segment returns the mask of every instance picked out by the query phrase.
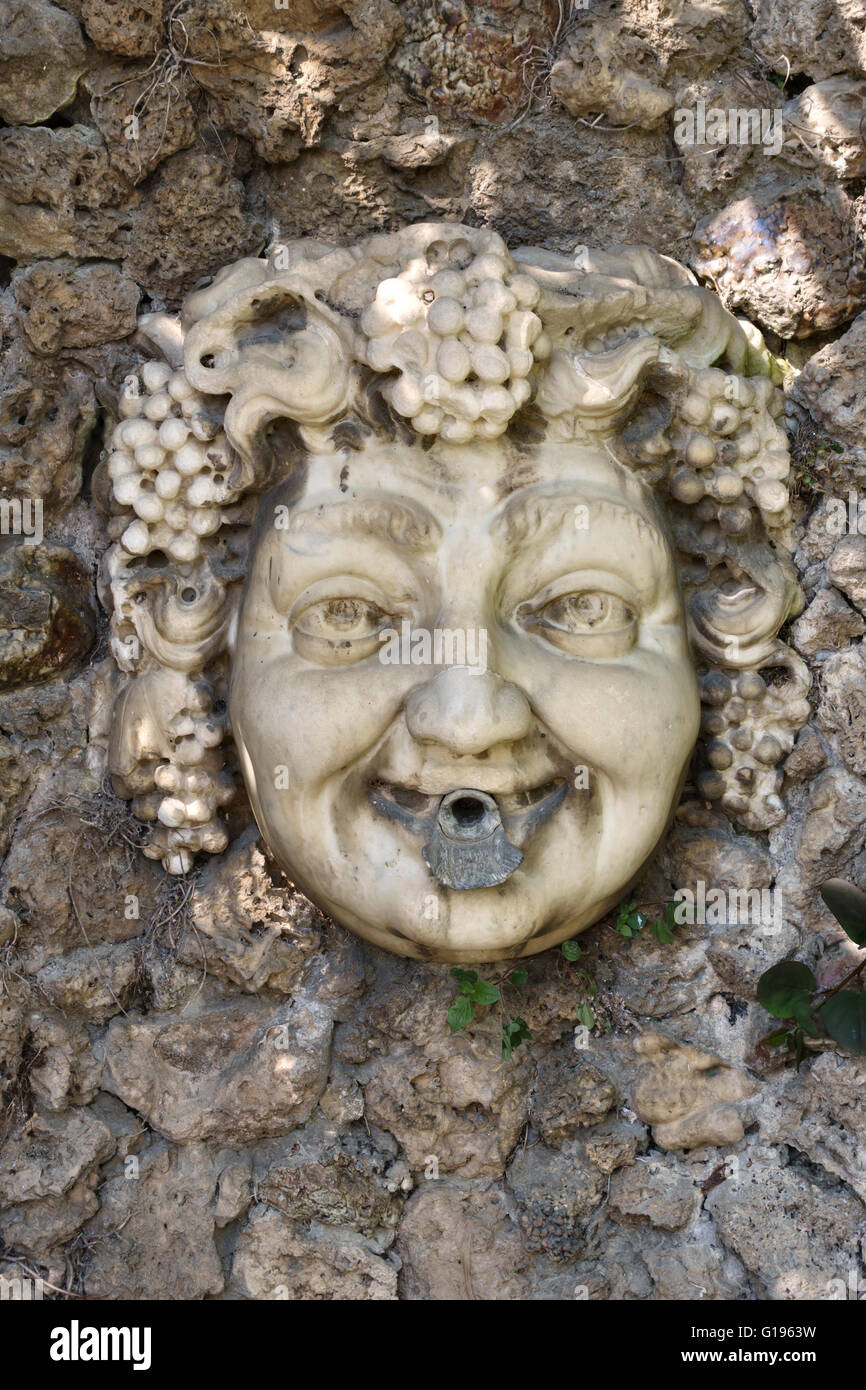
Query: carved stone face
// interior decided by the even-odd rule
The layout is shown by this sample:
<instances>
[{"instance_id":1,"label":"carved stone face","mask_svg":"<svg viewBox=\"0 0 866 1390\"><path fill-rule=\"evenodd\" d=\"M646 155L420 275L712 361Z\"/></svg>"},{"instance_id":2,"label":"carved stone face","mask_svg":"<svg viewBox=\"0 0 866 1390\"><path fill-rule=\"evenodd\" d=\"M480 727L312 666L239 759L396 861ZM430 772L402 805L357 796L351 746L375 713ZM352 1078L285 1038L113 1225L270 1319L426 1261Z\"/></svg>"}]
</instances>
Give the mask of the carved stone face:
<instances>
[{"instance_id":1,"label":"carved stone face","mask_svg":"<svg viewBox=\"0 0 866 1390\"><path fill-rule=\"evenodd\" d=\"M247 786L262 832L288 877L337 920L385 949L412 956L470 963L533 954L585 929L620 898L665 831L699 729L699 701L671 547L651 491L605 453L570 443L546 443L527 458L500 440L468 446L373 444L363 452L310 457L300 478L264 498L233 650L230 710Z\"/></svg>"}]
</instances>

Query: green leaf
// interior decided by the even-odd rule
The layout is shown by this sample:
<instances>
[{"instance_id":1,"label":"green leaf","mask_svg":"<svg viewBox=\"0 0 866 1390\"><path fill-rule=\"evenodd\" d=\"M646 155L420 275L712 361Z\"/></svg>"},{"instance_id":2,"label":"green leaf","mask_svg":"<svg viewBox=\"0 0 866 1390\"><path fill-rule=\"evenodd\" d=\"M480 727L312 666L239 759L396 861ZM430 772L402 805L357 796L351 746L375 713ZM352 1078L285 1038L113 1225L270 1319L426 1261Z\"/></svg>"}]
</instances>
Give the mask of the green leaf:
<instances>
[{"instance_id":1,"label":"green leaf","mask_svg":"<svg viewBox=\"0 0 866 1390\"><path fill-rule=\"evenodd\" d=\"M460 996L448 1011L447 1018L450 1031L453 1034L466 1027L474 1018L474 1008L471 999L465 996Z\"/></svg>"},{"instance_id":2,"label":"green leaf","mask_svg":"<svg viewBox=\"0 0 866 1390\"><path fill-rule=\"evenodd\" d=\"M858 1055L866 1055L866 994L848 990L844 990L828 999L819 1011L821 1018L831 1037L848 1052Z\"/></svg>"},{"instance_id":3,"label":"green leaf","mask_svg":"<svg viewBox=\"0 0 866 1390\"><path fill-rule=\"evenodd\" d=\"M517 1017L502 1025L502 1060L509 1060L515 1048L525 1041L531 1041L532 1034L523 1018Z\"/></svg>"},{"instance_id":4,"label":"green leaf","mask_svg":"<svg viewBox=\"0 0 866 1390\"><path fill-rule=\"evenodd\" d=\"M591 1008L587 1003L583 1002L577 1007L576 1016L579 1022L587 1028L591 1028L595 1026L595 1017Z\"/></svg>"},{"instance_id":5,"label":"green leaf","mask_svg":"<svg viewBox=\"0 0 866 1390\"><path fill-rule=\"evenodd\" d=\"M821 1030L817 1025L813 1014L810 996L800 998L794 998L793 1003L792 1016L802 1031L808 1036L818 1038L822 1036Z\"/></svg>"},{"instance_id":6,"label":"green leaf","mask_svg":"<svg viewBox=\"0 0 866 1390\"><path fill-rule=\"evenodd\" d=\"M521 986L525 984L528 978L528 971L524 968L519 968L511 973L507 982L519 993Z\"/></svg>"},{"instance_id":7,"label":"green leaf","mask_svg":"<svg viewBox=\"0 0 866 1390\"><path fill-rule=\"evenodd\" d=\"M795 1062L796 1068L798 1071L805 1055L804 1039L802 1030L798 1028L791 1035L792 1043L795 1053Z\"/></svg>"},{"instance_id":8,"label":"green leaf","mask_svg":"<svg viewBox=\"0 0 866 1390\"><path fill-rule=\"evenodd\" d=\"M471 995L474 986L478 979L477 972L465 970L459 967L453 967L450 972L453 978L461 983L461 992L465 995Z\"/></svg>"},{"instance_id":9,"label":"green leaf","mask_svg":"<svg viewBox=\"0 0 866 1390\"><path fill-rule=\"evenodd\" d=\"M582 949L579 943L575 940L567 940L562 943L560 948L563 956L569 961L573 962L579 959L582 953Z\"/></svg>"},{"instance_id":10,"label":"green leaf","mask_svg":"<svg viewBox=\"0 0 866 1390\"><path fill-rule=\"evenodd\" d=\"M795 1006L800 1007L804 1001L808 1005L816 984L813 974L806 965L794 961L782 961L762 974L757 983L758 1000L767 1012L780 1019L795 1017Z\"/></svg>"},{"instance_id":11,"label":"green leaf","mask_svg":"<svg viewBox=\"0 0 866 1390\"><path fill-rule=\"evenodd\" d=\"M789 1046L791 1041L792 1035L786 1027L782 1027L774 1030L761 1039L761 1044L774 1047L785 1046Z\"/></svg>"},{"instance_id":12,"label":"green leaf","mask_svg":"<svg viewBox=\"0 0 866 1390\"><path fill-rule=\"evenodd\" d=\"M474 1002L480 1005L490 1005L499 1002L501 997L499 989L494 985L488 981L480 980L473 988L472 998Z\"/></svg>"},{"instance_id":13,"label":"green leaf","mask_svg":"<svg viewBox=\"0 0 866 1390\"><path fill-rule=\"evenodd\" d=\"M655 922L651 923L650 928L651 933L660 944L672 944L674 941L674 932L670 923L663 917L659 917Z\"/></svg>"},{"instance_id":14,"label":"green leaf","mask_svg":"<svg viewBox=\"0 0 866 1390\"><path fill-rule=\"evenodd\" d=\"M860 946L866 945L866 894L854 886L841 879L831 879L823 884L820 890L822 898L833 915L853 941Z\"/></svg>"}]
</instances>

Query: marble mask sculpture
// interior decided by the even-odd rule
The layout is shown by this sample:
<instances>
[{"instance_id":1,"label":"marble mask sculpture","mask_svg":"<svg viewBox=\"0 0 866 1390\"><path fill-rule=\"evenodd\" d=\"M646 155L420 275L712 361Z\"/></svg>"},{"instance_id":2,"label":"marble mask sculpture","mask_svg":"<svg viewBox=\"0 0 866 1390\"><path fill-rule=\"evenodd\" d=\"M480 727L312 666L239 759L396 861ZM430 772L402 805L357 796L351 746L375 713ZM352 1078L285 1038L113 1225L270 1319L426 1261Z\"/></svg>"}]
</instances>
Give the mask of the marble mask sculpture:
<instances>
[{"instance_id":1,"label":"marble mask sculpture","mask_svg":"<svg viewBox=\"0 0 866 1390\"><path fill-rule=\"evenodd\" d=\"M337 920L386 949L423 958L475 962L532 954L587 928L620 898L665 833L702 734L694 796L717 802L743 828L765 829L783 818L780 763L809 714L807 670L776 634L801 605L790 553L787 451L778 368L753 328L736 320L679 265L644 248L557 255L531 247L511 252L494 232L431 222L372 237L349 249L303 240L227 268L186 300L181 317L147 316L141 326L155 356L125 383L100 487L113 521L103 578L117 663L130 677L117 703L109 757L115 785L152 828L146 852L176 874L225 847L239 761L250 802L270 850L291 880Z\"/></svg>"}]
</instances>

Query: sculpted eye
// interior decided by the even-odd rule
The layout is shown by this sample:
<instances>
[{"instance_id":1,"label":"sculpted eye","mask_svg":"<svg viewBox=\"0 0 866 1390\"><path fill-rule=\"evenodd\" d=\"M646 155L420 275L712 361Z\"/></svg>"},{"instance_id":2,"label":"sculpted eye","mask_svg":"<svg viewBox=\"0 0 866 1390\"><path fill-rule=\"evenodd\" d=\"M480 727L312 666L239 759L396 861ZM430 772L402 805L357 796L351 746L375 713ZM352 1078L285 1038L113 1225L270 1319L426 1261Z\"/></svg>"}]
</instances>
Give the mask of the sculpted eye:
<instances>
[{"instance_id":1,"label":"sculpted eye","mask_svg":"<svg viewBox=\"0 0 866 1390\"><path fill-rule=\"evenodd\" d=\"M362 660L380 648L380 631L392 621L389 615L375 603L362 598L340 596L312 603L298 615L292 626L295 648L302 657L321 663L349 662Z\"/></svg>"},{"instance_id":2,"label":"sculpted eye","mask_svg":"<svg viewBox=\"0 0 866 1390\"><path fill-rule=\"evenodd\" d=\"M579 633L594 632L627 626L634 621L634 614L627 604L617 596L597 591L588 591L579 593L572 593L553 600L545 606L539 615L543 623L570 632Z\"/></svg>"},{"instance_id":3,"label":"sculpted eye","mask_svg":"<svg viewBox=\"0 0 866 1390\"><path fill-rule=\"evenodd\" d=\"M617 595L597 590L587 590L568 593L549 600L543 607L524 610L519 616L523 626L566 653L590 659L609 659L624 655L635 643L637 631L637 616L633 608Z\"/></svg>"}]
</instances>

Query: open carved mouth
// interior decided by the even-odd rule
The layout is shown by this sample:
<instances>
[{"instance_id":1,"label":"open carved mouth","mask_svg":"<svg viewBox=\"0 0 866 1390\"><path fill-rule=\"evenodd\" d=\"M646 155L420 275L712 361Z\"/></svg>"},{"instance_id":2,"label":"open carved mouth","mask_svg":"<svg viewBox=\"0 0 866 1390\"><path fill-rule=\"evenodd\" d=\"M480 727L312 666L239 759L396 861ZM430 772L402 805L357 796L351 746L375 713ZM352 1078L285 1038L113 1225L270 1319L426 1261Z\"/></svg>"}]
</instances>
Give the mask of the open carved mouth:
<instances>
[{"instance_id":1,"label":"open carved mouth","mask_svg":"<svg viewBox=\"0 0 866 1390\"><path fill-rule=\"evenodd\" d=\"M445 886L459 890L495 886L505 881L524 860L520 846L557 809L567 794L567 780L557 778L537 788L495 796L474 788L458 788L442 796L430 796L413 789L387 783L373 783L368 791L372 805L384 815L427 839L421 854L437 880Z\"/></svg>"}]
</instances>

